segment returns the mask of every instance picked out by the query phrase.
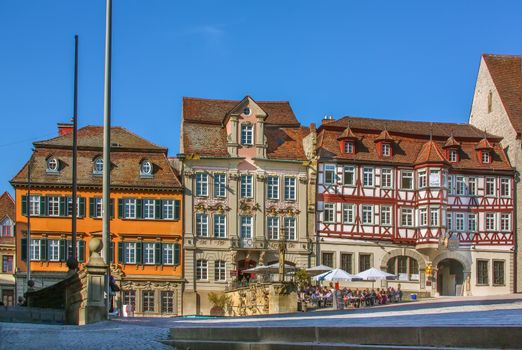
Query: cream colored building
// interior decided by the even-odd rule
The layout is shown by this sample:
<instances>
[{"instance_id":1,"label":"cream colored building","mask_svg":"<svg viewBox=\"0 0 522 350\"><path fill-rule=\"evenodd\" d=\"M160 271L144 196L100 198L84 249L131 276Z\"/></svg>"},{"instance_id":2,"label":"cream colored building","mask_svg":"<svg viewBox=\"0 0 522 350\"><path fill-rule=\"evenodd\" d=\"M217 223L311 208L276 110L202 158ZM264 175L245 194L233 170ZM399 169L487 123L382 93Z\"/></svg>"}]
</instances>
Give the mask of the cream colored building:
<instances>
[{"instance_id":1,"label":"cream colored building","mask_svg":"<svg viewBox=\"0 0 522 350\"><path fill-rule=\"evenodd\" d=\"M248 96L240 101L183 98L183 105L180 156L184 190L184 274L186 281L184 295L184 314L208 314L211 307L208 298L210 292L220 293L254 277L242 270L260 265L266 265L278 262L281 239L286 241L286 263L303 268L312 265L313 235L308 229L307 215L308 203L308 161L303 149L303 139L310 131L306 128L301 127L288 102L256 102Z\"/></svg>"},{"instance_id":2,"label":"cream colored building","mask_svg":"<svg viewBox=\"0 0 522 350\"><path fill-rule=\"evenodd\" d=\"M522 186L520 182L520 174L522 170L522 70L521 56L497 55L484 54L481 58L473 99L469 123L481 129L503 137L501 144L507 153L512 166L516 168L515 182L516 186L516 219L514 223L516 235L516 254L514 258L517 262L515 277L516 283L512 291L522 292L522 247L521 243L522 237L522 200Z\"/></svg>"}]
</instances>

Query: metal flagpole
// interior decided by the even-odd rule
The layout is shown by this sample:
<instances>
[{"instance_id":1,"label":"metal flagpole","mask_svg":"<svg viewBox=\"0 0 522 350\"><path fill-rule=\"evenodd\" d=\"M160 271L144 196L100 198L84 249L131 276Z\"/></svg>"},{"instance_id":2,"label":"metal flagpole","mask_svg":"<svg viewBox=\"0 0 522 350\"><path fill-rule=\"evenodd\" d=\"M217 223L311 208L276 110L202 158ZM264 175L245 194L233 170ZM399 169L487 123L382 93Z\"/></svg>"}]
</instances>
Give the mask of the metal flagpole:
<instances>
[{"instance_id":1,"label":"metal flagpole","mask_svg":"<svg viewBox=\"0 0 522 350\"><path fill-rule=\"evenodd\" d=\"M104 119L103 142L103 226L102 230L103 250L103 255L106 265L110 264L110 200L110 152L111 106L111 57L112 15L112 0L106 0L106 25L105 48L105 69L104 92ZM110 279L110 269L107 269L106 280L106 298L107 318L110 308L110 287L109 283Z\"/></svg>"}]
</instances>

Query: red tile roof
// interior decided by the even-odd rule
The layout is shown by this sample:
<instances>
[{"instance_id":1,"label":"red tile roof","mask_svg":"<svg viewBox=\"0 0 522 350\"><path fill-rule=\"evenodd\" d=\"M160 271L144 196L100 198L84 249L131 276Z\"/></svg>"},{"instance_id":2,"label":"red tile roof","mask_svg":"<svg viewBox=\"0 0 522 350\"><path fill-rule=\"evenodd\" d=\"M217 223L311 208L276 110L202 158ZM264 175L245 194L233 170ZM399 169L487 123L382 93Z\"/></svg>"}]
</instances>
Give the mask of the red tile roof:
<instances>
[{"instance_id":1,"label":"red tile roof","mask_svg":"<svg viewBox=\"0 0 522 350\"><path fill-rule=\"evenodd\" d=\"M484 139L481 139L475 148L475 149L479 150L486 149L493 149L493 147L490 142L489 142L487 138L482 138Z\"/></svg>"},{"instance_id":2,"label":"red tile roof","mask_svg":"<svg viewBox=\"0 0 522 350\"><path fill-rule=\"evenodd\" d=\"M350 127L348 126L341 135L338 139L339 140L347 140L351 139L353 140L358 139L352 131Z\"/></svg>"},{"instance_id":3,"label":"red tile roof","mask_svg":"<svg viewBox=\"0 0 522 350\"><path fill-rule=\"evenodd\" d=\"M375 140L375 142L385 141L389 142L393 142L394 140L386 129L384 130L383 130Z\"/></svg>"},{"instance_id":4,"label":"red tile roof","mask_svg":"<svg viewBox=\"0 0 522 350\"><path fill-rule=\"evenodd\" d=\"M267 138L268 147L267 152L267 157L270 159L303 160L307 160L303 147L303 138L309 134L309 129L304 127L296 128L280 128L267 126L265 129L265 134Z\"/></svg>"},{"instance_id":5,"label":"red tile roof","mask_svg":"<svg viewBox=\"0 0 522 350\"><path fill-rule=\"evenodd\" d=\"M451 135L447 140L443 147L443 148L456 147L460 147L460 143Z\"/></svg>"},{"instance_id":6,"label":"red tile roof","mask_svg":"<svg viewBox=\"0 0 522 350\"><path fill-rule=\"evenodd\" d=\"M500 96L501 100L513 127L517 133L522 133L522 77L521 56L499 55L483 54L483 58L490 73Z\"/></svg>"},{"instance_id":7,"label":"red tile roof","mask_svg":"<svg viewBox=\"0 0 522 350\"><path fill-rule=\"evenodd\" d=\"M448 162L443 155L440 149L439 150L440 145L431 140L430 140L424 144L418 154L415 164L417 165L429 163L448 163Z\"/></svg>"},{"instance_id":8,"label":"red tile roof","mask_svg":"<svg viewBox=\"0 0 522 350\"><path fill-rule=\"evenodd\" d=\"M15 213L15 202L11 196L8 192L4 192L0 197L0 220L1 220L7 216L13 220L14 221L16 220Z\"/></svg>"}]
</instances>

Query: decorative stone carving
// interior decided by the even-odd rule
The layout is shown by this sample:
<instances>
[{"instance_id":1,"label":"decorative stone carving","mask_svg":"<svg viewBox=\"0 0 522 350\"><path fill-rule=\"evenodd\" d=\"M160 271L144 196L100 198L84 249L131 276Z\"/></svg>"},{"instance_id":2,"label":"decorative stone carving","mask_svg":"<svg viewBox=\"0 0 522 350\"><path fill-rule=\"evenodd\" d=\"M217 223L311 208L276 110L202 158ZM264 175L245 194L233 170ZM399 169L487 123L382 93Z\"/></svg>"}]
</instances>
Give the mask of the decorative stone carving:
<instances>
[{"instance_id":1,"label":"decorative stone carving","mask_svg":"<svg viewBox=\"0 0 522 350\"><path fill-rule=\"evenodd\" d=\"M228 176L229 179L232 180L236 181L239 180L240 176L238 173L229 173Z\"/></svg>"},{"instance_id":2,"label":"decorative stone carving","mask_svg":"<svg viewBox=\"0 0 522 350\"><path fill-rule=\"evenodd\" d=\"M240 205L239 207L241 214L246 215L251 215L256 211L260 209L260 205L258 203L254 203L250 201L245 200L241 200L243 201L240 201Z\"/></svg>"},{"instance_id":3,"label":"decorative stone carving","mask_svg":"<svg viewBox=\"0 0 522 350\"><path fill-rule=\"evenodd\" d=\"M197 203L194 207L194 210L197 212L205 212L206 208L205 209L205 204L202 202Z\"/></svg>"},{"instance_id":4,"label":"decorative stone carving","mask_svg":"<svg viewBox=\"0 0 522 350\"><path fill-rule=\"evenodd\" d=\"M195 174L194 173L193 171L187 170L184 172L184 176L188 177L189 178L193 178Z\"/></svg>"},{"instance_id":5,"label":"decorative stone carving","mask_svg":"<svg viewBox=\"0 0 522 350\"><path fill-rule=\"evenodd\" d=\"M258 173L256 177L257 177L257 180L262 182L266 181L267 177L266 174L260 173Z\"/></svg>"},{"instance_id":6,"label":"decorative stone carving","mask_svg":"<svg viewBox=\"0 0 522 350\"><path fill-rule=\"evenodd\" d=\"M305 184L309 181L308 180L307 176L303 175L302 175L298 177L300 178L299 179L300 183Z\"/></svg>"}]
</instances>

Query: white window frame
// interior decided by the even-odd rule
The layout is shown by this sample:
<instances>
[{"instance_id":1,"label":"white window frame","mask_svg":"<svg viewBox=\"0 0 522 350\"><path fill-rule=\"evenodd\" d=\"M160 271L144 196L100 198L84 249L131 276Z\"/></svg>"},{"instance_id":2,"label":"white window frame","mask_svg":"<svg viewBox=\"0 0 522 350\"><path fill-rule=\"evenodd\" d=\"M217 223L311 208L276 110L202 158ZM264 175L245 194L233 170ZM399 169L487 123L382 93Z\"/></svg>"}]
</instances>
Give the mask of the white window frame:
<instances>
[{"instance_id":1,"label":"white window frame","mask_svg":"<svg viewBox=\"0 0 522 350\"><path fill-rule=\"evenodd\" d=\"M374 221L374 205L364 204L362 205L361 206L361 221L362 225L373 225Z\"/></svg>"},{"instance_id":2,"label":"white window frame","mask_svg":"<svg viewBox=\"0 0 522 350\"><path fill-rule=\"evenodd\" d=\"M440 187L441 185L441 176L440 178L441 171L438 169L429 169L428 184L429 187Z\"/></svg>"},{"instance_id":3,"label":"white window frame","mask_svg":"<svg viewBox=\"0 0 522 350\"><path fill-rule=\"evenodd\" d=\"M253 217L248 215L242 216L244 215L240 216L239 215L240 223L240 237L243 239L250 239L254 237L253 226Z\"/></svg>"},{"instance_id":4,"label":"white window frame","mask_svg":"<svg viewBox=\"0 0 522 350\"><path fill-rule=\"evenodd\" d=\"M466 188L465 177L463 176L455 176L456 186L456 195L462 195L462 196L466 195Z\"/></svg>"},{"instance_id":5,"label":"white window frame","mask_svg":"<svg viewBox=\"0 0 522 350\"><path fill-rule=\"evenodd\" d=\"M127 264L136 264L137 258L136 260L137 254L137 246L136 242L125 242L124 245L124 263Z\"/></svg>"},{"instance_id":6,"label":"white window frame","mask_svg":"<svg viewBox=\"0 0 522 350\"><path fill-rule=\"evenodd\" d=\"M500 178L500 196L504 198L509 198L511 195L511 188L510 179L508 178L502 177L504 178Z\"/></svg>"},{"instance_id":7,"label":"white window frame","mask_svg":"<svg viewBox=\"0 0 522 350\"><path fill-rule=\"evenodd\" d=\"M145 242L143 244L143 261L145 265L154 265L155 263L155 243Z\"/></svg>"},{"instance_id":8,"label":"white window frame","mask_svg":"<svg viewBox=\"0 0 522 350\"><path fill-rule=\"evenodd\" d=\"M296 218L294 217L284 217L284 225L285 239L288 240L292 240L290 241L296 240Z\"/></svg>"},{"instance_id":9,"label":"white window frame","mask_svg":"<svg viewBox=\"0 0 522 350\"><path fill-rule=\"evenodd\" d=\"M458 151L455 149L450 149L449 152L449 160L451 163L455 163L458 162Z\"/></svg>"},{"instance_id":10,"label":"white window frame","mask_svg":"<svg viewBox=\"0 0 522 350\"><path fill-rule=\"evenodd\" d=\"M477 182L478 182L476 177L469 177L468 180L468 195L471 196L476 196L477 194Z\"/></svg>"},{"instance_id":11,"label":"white window frame","mask_svg":"<svg viewBox=\"0 0 522 350\"><path fill-rule=\"evenodd\" d=\"M446 227L447 231L453 231L453 212L447 212L446 215Z\"/></svg>"},{"instance_id":12,"label":"white window frame","mask_svg":"<svg viewBox=\"0 0 522 350\"><path fill-rule=\"evenodd\" d=\"M123 217L126 219L136 219L137 215L136 216L137 208L137 200L134 198L124 198L123 200L124 210Z\"/></svg>"},{"instance_id":13,"label":"white window frame","mask_svg":"<svg viewBox=\"0 0 522 350\"><path fill-rule=\"evenodd\" d=\"M226 238L227 236L226 223L226 215L224 214L214 214L214 237L217 238Z\"/></svg>"},{"instance_id":14,"label":"white window frame","mask_svg":"<svg viewBox=\"0 0 522 350\"><path fill-rule=\"evenodd\" d=\"M400 173L401 176L400 187L403 190L413 190L414 188L414 172L411 170L401 170ZM404 187L404 181L405 179L409 179L410 183L410 186L408 187Z\"/></svg>"},{"instance_id":15,"label":"white window frame","mask_svg":"<svg viewBox=\"0 0 522 350\"><path fill-rule=\"evenodd\" d=\"M419 170L418 173L419 184L418 187L420 189L426 188L428 185L428 178L427 171L425 170Z\"/></svg>"},{"instance_id":16,"label":"white window frame","mask_svg":"<svg viewBox=\"0 0 522 350\"><path fill-rule=\"evenodd\" d=\"M386 205L381 205L380 208L380 222L381 226L391 226L392 224L392 206Z\"/></svg>"},{"instance_id":17,"label":"white window frame","mask_svg":"<svg viewBox=\"0 0 522 350\"><path fill-rule=\"evenodd\" d=\"M250 123L241 123L241 144L244 145L248 145L250 146L254 144L254 125Z\"/></svg>"},{"instance_id":18,"label":"white window frame","mask_svg":"<svg viewBox=\"0 0 522 350\"><path fill-rule=\"evenodd\" d=\"M432 227L438 227L440 224L439 212L440 208L438 207L430 207L429 212L429 226Z\"/></svg>"},{"instance_id":19,"label":"white window frame","mask_svg":"<svg viewBox=\"0 0 522 350\"><path fill-rule=\"evenodd\" d=\"M496 214L494 213L485 213L485 230L488 231L495 231L496 229Z\"/></svg>"},{"instance_id":20,"label":"white window frame","mask_svg":"<svg viewBox=\"0 0 522 350\"><path fill-rule=\"evenodd\" d=\"M511 214L509 213L501 213L500 216L500 230L503 232L507 232L511 231Z\"/></svg>"},{"instance_id":21,"label":"white window frame","mask_svg":"<svg viewBox=\"0 0 522 350\"><path fill-rule=\"evenodd\" d=\"M268 239L271 240L279 240L279 229L280 231L279 222L279 217L275 216L267 216L267 231Z\"/></svg>"},{"instance_id":22,"label":"white window frame","mask_svg":"<svg viewBox=\"0 0 522 350\"><path fill-rule=\"evenodd\" d=\"M279 177L274 175L271 175L267 177L267 198L271 200L278 200L279 198Z\"/></svg>"},{"instance_id":23,"label":"white window frame","mask_svg":"<svg viewBox=\"0 0 522 350\"><path fill-rule=\"evenodd\" d=\"M40 210L41 206L41 196L37 195L32 195L30 196L29 197L29 201L28 210L31 216L40 216L41 214Z\"/></svg>"},{"instance_id":24,"label":"white window frame","mask_svg":"<svg viewBox=\"0 0 522 350\"><path fill-rule=\"evenodd\" d=\"M195 217L196 227L196 236L199 237L208 237L208 214L204 213L196 213Z\"/></svg>"},{"instance_id":25,"label":"white window frame","mask_svg":"<svg viewBox=\"0 0 522 350\"><path fill-rule=\"evenodd\" d=\"M354 148L354 146L353 141L345 141L344 144L344 153L351 154L353 154Z\"/></svg>"},{"instance_id":26,"label":"white window frame","mask_svg":"<svg viewBox=\"0 0 522 350\"><path fill-rule=\"evenodd\" d=\"M343 215L342 213L343 220L343 224L353 224L355 223L355 219L356 213L355 205L351 203L343 203L342 206Z\"/></svg>"},{"instance_id":27,"label":"white window frame","mask_svg":"<svg viewBox=\"0 0 522 350\"><path fill-rule=\"evenodd\" d=\"M485 188L484 192L485 196L490 197L495 197L496 193L496 178L494 177L486 177L484 181L485 181ZM489 191L490 187L490 185L492 185L491 189L493 190L491 192Z\"/></svg>"},{"instance_id":28,"label":"white window frame","mask_svg":"<svg viewBox=\"0 0 522 350\"><path fill-rule=\"evenodd\" d=\"M51 239L47 241L48 245L48 248L47 257L49 261L59 261L60 259L60 240L56 239Z\"/></svg>"},{"instance_id":29,"label":"white window frame","mask_svg":"<svg viewBox=\"0 0 522 350\"><path fill-rule=\"evenodd\" d=\"M388 143L383 143L382 146L382 156L385 157L389 157L391 154L391 145Z\"/></svg>"},{"instance_id":30,"label":"white window frame","mask_svg":"<svg viewBox=\"0 0 522 350\"><path fill-rule=\"evenodd\" d=\"M419 226L426 227L428 226L428 208L424 207L423 208L419 208Z\"/></svg>"},{"instance_id":31,"label":"white window frame","mask_svg":"<svg viewBox=\"0 0 522 350\"><path fill-rule=\"evenodd\" d=\"M55 216L60 216L60 197L58 196L49 196L47 199L47 212L48 216L57 217Z\"/></svg>"},{"instance_id":32,"label":"white window frame","mask_svg":"<svg viewBox=\"0 0 522 350\"><path fill-rule=\"evenodd\" d=\"M42 257L41 253L42 247L42 240L36 239L30 239L30 261L40 261Z\"/></svg>"},{"instance_id":33,"label":"white window frame","mask_svg":"<svg viewBox=\"0 0 522 350\"><path fill-rule=\"evenodd\" d=\"M174 243L163 243L162 246L162 264L165 265L174 265Z\"/></svg>"},{"instance_id":34,"label":"white window frame","mask_svg":"<svg viewBox=\"0 0 522 350\"><path fill-rule=\"evenodd\" d=\"M253 198L253 175L246 174L242 174L240 178L240 192L241 198Z\"/></svg>"},{"instance_id":35,"label":"white window frame","mask_svg":"<svg viewBox=\"0 0 522 350\"><path fill-rule=\"evenodd\" d=\"M198 259L196 262L196 280L200 280L204 281L208 280L208 261L204 259Z\"/></svg>"},{"instance_id":36,"label":"white window frame","mask_svg":"<svg viewBox=\"0 0 522 350\"><path fill-rule=\"evenodd\" d=\"M401 215L401 227L413 227L414 225L414 209L410 207L404 207L400 209Z\"/></svg>"},{"instance_id":37,"label":"white window frame","mask_svg":"<svg viewBox=\"0 0 522 350\"><path fill-rule=\"evenodd\" d=\"M326 223L335 223L336 221L336 204L334 203L324 203L323 218L323 222ZM327 214L327 213L332 213L328 215ZM331 216L331 219L328 217Z\"/></svg>"},{"instance_id":38,"label":"white window frame","mask_svg":"<svg viewBox=\"0 0 522 350\"><path fill-rule=\"evenodd\" d=\"M485 164L489 164L491 161L491 156L489 151L482 150L484 151L480 152L482 153L482 163Z\"/></svg>"},{"instance_id":39,"label":"white window frame","mask_svg":"<svg viewBox=\"0 0 522 350\"><path fill-rule=\"evenodd\" d=\"M382 168L381 171L381 187L384 188L389 189L393 188L393 169L391 168Z\"/></svg>"},{"instance_id":40,"label":"white window frame","mask_svg":"<svg viewBox=\"0 0 522 350\"><path fill-rule=\"evenodd\" d=\"M207 197L208 195L208 173L198 172L195 175L195 190L196 188L195 195L198 197Z\"/></svg>"},{"instance_id":41,"label":"white window frame","mask_svg":"<svg viewBox=\"0 0 522 350\"><path fill-rule=\"evenodd\" d=\"M468 216L468 228L467 228L469 232L477 232L478 228L477 223L478 225L478 221L477 219L478 215L475 213L469 213Z\"/></svg>"},{"instance_id":42,"label":"white window frame","mask_svg":"<svg viewBox=\"0 0 522 350\"><path fill-rule=\"evenodd\" d=\"M222 260L216 260L214 263L214 280L218 282L226 282L226 261Z\"/></svg>"},{"instance_id":43,"label":"white window frame","mask_svg":"<svg viewBox=\"0 0 522 350\"><path fill-rule=\"evenodd\" d=\"M103 173L103 159L102 157L98 157L94 160L93 169L93 174L98 175L104 174Z\"/></svg>"},{"instance_id":44,"label":"white window frame","mask_svg":"<svg viewBox=\"0 0 522 350\"><path fill-rule=\"evenodd\" d=\"M375 175L375 168L371 167L363 167L363 187L371 188L374 187L375 183L374 179Z\"/></svg>"},{"instance_id":45,"label":"white window frame","mask_svg":"<svg viewBox=\"0 0 522 350\"><path fill-rule=\"evenodd\" d=\"M337 168L335 164L324 164L324 169L323 173L324 177L324 184L327 185L333 185L337 183ZM329 178L331 174L331 182Z\"/></svg>"},{"instance_id":46,"label":"white window frame","mask_svg":"<svg viewBox=\"0 0 522 350\"><path fill-rule=\"evenodd\" d=\"M465 214L461 212L456 212L455 215L455 231L462 232L465 230Z\"/></svg>"},{"instance_id":47,"label":"white window frame","mask_svg":"<svg viewBox=\"0 0 522 350\"><path fill-rule=\"evenodd\" d=\"M346 186L351 186L351 187L355 186L356 176L356 167L350 165L349 167L348 165L343 167L343 185ZM347 176L350 175L351 173L351 182L347 182Z\"/></svg>"},{"instance_id":48,"label":"white window frame","mask_svg":"<svg viewBox=\"0 0 522 350\"><path fill-rule=\"evenodd\" d=\"M156 204L154 199L143 199L143 219L146 219L151 220L155 219L155 206Z\"/></svg>"},{"instance_id":49,"label":"white window frame","mask_svg":"<svg viewBox=\"0 0 522 350\"><path fill-rule=\"evenodd\" d=\"M285 176L284 179L284 193L285 201L295 201L297 196L296 197L297 187L297 179L294 177L289 176Z\"/></svg>"},{"instance_id":50,"label":"white window frame","mask_svg":"<svg viewBox=\"0 0 522 350\"><path fill-rule=\"evenodd\" d=\"M226 196L226 189L227 183L226 174L222 173L218 173L214 174L214 197L217 198L225 198Z\"/></svg>"},{"instance_id":51,"label":"white window frame","mask_svg":"<svg viewBox=\"0 0 522 350\"><path fill-rule=\"evenodd\" d=\"M162 206L162 219L169 220L173 220L174 218L174 200L164 200L161 202Z\"/></svg>"}]
</instances>

